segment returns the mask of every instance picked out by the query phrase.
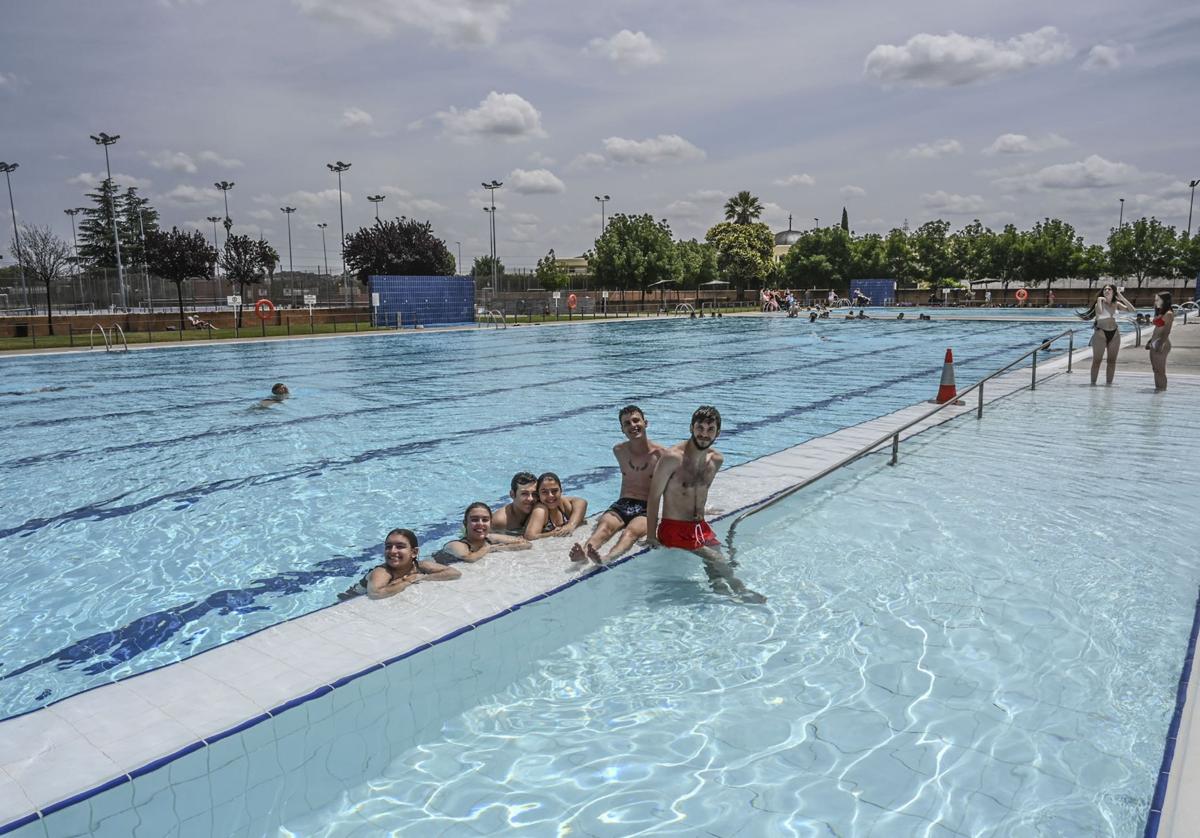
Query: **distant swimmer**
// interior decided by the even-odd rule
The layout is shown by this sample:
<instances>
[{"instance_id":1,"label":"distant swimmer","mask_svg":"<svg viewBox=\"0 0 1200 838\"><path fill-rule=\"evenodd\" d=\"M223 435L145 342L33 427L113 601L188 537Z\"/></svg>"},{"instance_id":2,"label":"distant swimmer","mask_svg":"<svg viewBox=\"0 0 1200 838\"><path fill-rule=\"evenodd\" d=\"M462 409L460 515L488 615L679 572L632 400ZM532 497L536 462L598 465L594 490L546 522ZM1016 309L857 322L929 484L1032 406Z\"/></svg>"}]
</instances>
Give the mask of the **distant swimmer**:
<instances>
[{"instance_id":1,"label":"distant swimmer","mask_svg":"<svg viewBox=\"0 0 1200 838\"><path fill-rule=\"evenodd\" d=\"M722 553L718 539L704 517L706 501L713 481L723 462L723 456L712 447L720 433L721 417L715 406L700 406L692 416L689 439L663 451L654 470L647 505L648 543L653 547L665 547L685 550L701 558L713 590L744 602L766 602L765 597L749 589L733 574L731 565Z\"/></svg>"},{"instance_id":2,"label":"distant swimmer","mask_svg":"<svg viewBox=\"0 0 1200 838\"><path fill-rule=\"evenodd\" d=\"M268 408L285 400L290 397L290 392L287 386L282 383L275 383L271 390L271 396L260 401L257 406L261 408Z\"/></svg>"},{"instance_id":3,"label":"distant swimmer","mask_svg":"<svg viewBox=\"0 0 1200 838\"><path fill-rule=\"evenodd\" d=\"M528 519L538 500L537 485L537 477L529 471L521 471L513 475L510 482L510 502L493 513L491 525L494 530L511 534L523 534Z\"/></svg>"},{"instance_id":4,"label":"distant swimmer","mask_svg":"<svg viewBox=\"0 0 1200 838\"><path fill-rule=\"evenodd\" d=\"M647 531L647 500L654 468L664 448L647 437L648 423L641 409L631 403L620 410L618 418L627 441L615 445L612 450L620 468L622 479L618 500L602 513L587 541L582 544L575 542L570 551L570 559L576 562L590 561L600 564L624 555ZM619 531L620 536L614 545L603 557L598 550Z\"/></svg>"}]
</instances>

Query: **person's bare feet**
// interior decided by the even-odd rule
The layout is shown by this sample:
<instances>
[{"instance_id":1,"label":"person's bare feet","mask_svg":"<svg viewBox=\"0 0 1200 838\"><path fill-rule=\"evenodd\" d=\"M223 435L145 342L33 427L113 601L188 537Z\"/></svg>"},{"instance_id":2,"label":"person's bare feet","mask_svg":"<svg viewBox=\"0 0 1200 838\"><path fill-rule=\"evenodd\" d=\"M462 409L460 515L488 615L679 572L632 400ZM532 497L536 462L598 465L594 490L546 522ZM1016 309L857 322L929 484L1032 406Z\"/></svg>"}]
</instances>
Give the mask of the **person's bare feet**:
<instances>
[{"instance_id":1,"label":"person's bare feet","mask_svg":"<svg viewBox=\"0 0 1200 838\"><path fill-rule=\"evenodd\" d=\"M583 547L578 543L574 543L569 552L569 557L571 561L579 563L584 562L589 558L585 553Z\"/></svg>"},{"instance_id":2,"label":"person's bare feet","mask_svg":"<svg viewBox=\"0 0 1200 838\"><path fill-rule=\"evenodd\" d=\"M591 544L589 542L586 546L586 552L587 558L596 564L603 564L602 558L597 549Z\"/></svg>"}]
</instances>

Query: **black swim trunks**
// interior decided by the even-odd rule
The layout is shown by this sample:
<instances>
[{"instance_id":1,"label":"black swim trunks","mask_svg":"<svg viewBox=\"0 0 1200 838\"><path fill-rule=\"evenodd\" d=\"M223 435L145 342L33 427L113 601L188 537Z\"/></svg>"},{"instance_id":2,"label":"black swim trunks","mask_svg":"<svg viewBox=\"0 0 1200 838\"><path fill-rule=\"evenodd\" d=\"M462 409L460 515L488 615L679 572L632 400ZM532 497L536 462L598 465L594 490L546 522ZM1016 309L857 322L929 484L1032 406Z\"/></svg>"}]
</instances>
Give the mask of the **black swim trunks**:
<instances>
[{"instance_id":1,"label":"black swim trunks","mask_svg":"<svg viewBox=\"0 0 1200 838\"><path fill-rule=\"evenodd\" d=\"M647 501L631 498L621 497L607 509L620 517L624 525L628 526L633 519L647 514Z\"/></svg>"}]
</instances>

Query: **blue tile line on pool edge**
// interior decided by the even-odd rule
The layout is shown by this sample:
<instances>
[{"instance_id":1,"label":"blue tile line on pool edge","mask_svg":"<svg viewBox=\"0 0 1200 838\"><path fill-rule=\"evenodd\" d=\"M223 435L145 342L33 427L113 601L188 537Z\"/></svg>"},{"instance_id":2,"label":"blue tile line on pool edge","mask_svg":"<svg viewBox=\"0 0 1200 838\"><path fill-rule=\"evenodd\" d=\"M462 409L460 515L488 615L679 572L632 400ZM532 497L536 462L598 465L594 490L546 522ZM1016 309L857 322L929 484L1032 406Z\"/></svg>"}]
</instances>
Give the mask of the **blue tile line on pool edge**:
<instances>
[{"instance_id":1,"label":"blue tile line on pool edge","mask_svg":"<svg viewBox=\"0 0 1200 838\"><path fill-rule=\"evenodd\" d=\"M185 746L168 755L158 758L145 765L110 779L101 784L48 806L43 809L0 826L0 836L55 812L81 802L158 769L203 747L272 719L277 715L332 692L335 687L327 683L307 693L268 710L263 714ZM420 644L395 657L335 680L333 684L345 684L473 630L478 626L507 614L514 613L523 607L546 599L614 567L649 553L652 548L645 547L618 559L587 572L467 626L458 628L429 642ZM946 413L944 418L914 433L918 435L972 412L964 411L958 414ZM1191 656L1194 652L1197 626L1200 626L1200 599L1198 599L1196 620L1186 665L1189 672ZM761 500L716 516L712 520L719 521L765 502ZM784 488L769 497L774 498L788 489ZM297 615L286 622L307 615ZM1022 392L1025 388L1021 387L1012 392ZM1012 393L995 397L994 401ZM135 677L146 673L138 673L128 677ZM1056 372L1045 380L1060 374ZM823 436L829 436L843 429ZM814 440L806 440L804 445Z\"/></svg>"},{"instance_id":2,"label":"blue tile line on pool edge","mask_svg":"<svg viewBox=\"0 0 1200 838\"><path fill-rule=\"evenodd\" d=\"M362 550L357 558L334 558L318 564L312 571L293 571L267 578L256 588L215 592L199 602L192 602L145 616L119 629L90 636L0 676L1 682L57 660L60 666L92 661L84 670L88 674L97 674L116 667L149 650L162 645L195 619L212 610L247 613L266 609L252 603L260 594L291 594L303 586L330 578L346 578L360 571L363 564L373 560L374 545ZM785 410L750 422L738 423L724 433L726 438L775 423L791 416L814 411L851 396L868 395L940 370L939 364L854 390L847 391ZM577 490L595 481L597 475L607 476L616 469L608 465L564 480L564 488ZM421 539L438 538L457 529L457 522L437 526ZM1020 346L1001 347L970 359L974 361L995 357ZM4 718L14 718L71 697L64 697ZM859 357L894 351L892 347L863 353ZM739 376L710 383L707 387L740 380ZM112 650L105 660L98 660L98 653L105 647ZM841 356L817 362L813 365L844 361ZM71 694L78 695L104 685L99 684ZM148 639L143 632L151 630ZM596 405L595 409L611 407Z\"/></svg>"},{"instance_id":3,"label":"blue tile line on pool edge","mask_svg":"<svg viewBox=\"0 0 1200 838\"><path fill-rule=\"evenodd\" d=\"M1144 838L1157 838L1171 769L1190 682L1190 678L1200 632L1200 591L1198 593L1190 635L1180 676L1176 697L1176 706L1168 730L1158 777L1147 817Z\"/></svg>"}]
</instances>

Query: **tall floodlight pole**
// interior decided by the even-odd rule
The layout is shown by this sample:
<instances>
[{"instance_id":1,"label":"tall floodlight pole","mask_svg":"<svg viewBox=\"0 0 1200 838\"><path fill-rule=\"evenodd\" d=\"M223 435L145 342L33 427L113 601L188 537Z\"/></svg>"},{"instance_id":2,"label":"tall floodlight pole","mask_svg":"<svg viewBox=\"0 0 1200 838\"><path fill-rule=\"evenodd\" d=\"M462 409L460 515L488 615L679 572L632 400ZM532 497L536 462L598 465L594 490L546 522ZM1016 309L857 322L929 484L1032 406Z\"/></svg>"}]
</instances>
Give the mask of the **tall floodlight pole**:
<instances>
[{"instance_id":1,"label":"tall floodlight pole","mask_svg":"<svg viewBox=\"0 0 1200 838\"><path fill-rule=\"evenodd\" d=\"M1194 179L1188 183L1191 190L1191 195L1189 203L1188 232L1188 237L1190 240L1190 236L1192 224L1192 211L1193 207L1195 190L1198 185L1200 185L1200 179Z\"/></svg>"},{"instance_id":2,"label":"tall floodlight pole","mask_svg":"<svg viewBox=\"0 0 1200 838\"><path fill-rule=\"evenodd\" d=\"M18 168L20 164L14 163L10 164L0 161L0 171L5 172L10 200L10 209L12 213L12 218L20 281L24 306L29 307L28 290L24 274L22 252L20 244L19 229L15 213L15 206L12 193L10 174Z\"/></svg>"},{"instance_id":3,"label":"tall floodlight pole","mask_svg":"<svg viewBox=\"0 0 1200 838\"><path fill-rule=\"evenodd\" d=\"M235 183L222 180L214 183L214 187L223 192L225 214L224 221L224 225L226 232L226 245L228 245L228 241L232 226L232 221L229 215L228 202L228 191L234 187Z\"/></svg>"},{"instance_id":4,"label":"tall floodlight pole","mask_svg":"<svg viewBox=\"0 0 1200 838\"><path fill-rule=\"evenodd\" d=\"M814 229L820 228L819 227L819 219L818 217L814 217Z\"/></svg>"},{"instance_id":5,"label":"tall floodlight pole","mask_svg":"<svg viewBox=\"0 0 1200 838\"><path fill-rule=\"evenodd\" d=\"M458 275L462 275L461 272L462 256L461 251L461 241L456 241L458 257L456 263L456 272Z\"/></svg>"},{"instance_id":6,"label":"tall floodlight pole","mask_svg":"<svg viewBox=\"0 0 1200 838\"><path fill-rule=\"evenodd\" d=\"M492 285L493 293L498 292L497 279L497 252L495 217L496 209L494 195L495 191L503 186L503 183L494 179L490 182L483 182L482 186L489 191L491 203L490 215L491 225L492 257Z\"/></svg>"},{"instance_id":7,"label":"tall floodlight pole","mask_svg":"<svg viewBox=\"0 0 1200 838\"><path fill-rule=\"evenodd\" d=\"M1120 208L1119 215L1119 223L1118 230L1123 229L1123 209L1125 200L1123 197L1119 199Z\"/></svg>"},{"instance_id":8,"label":"tall floodlight pole","mask_svg":"<svg viewBox=\"0 0 1200 838\"><path fill-rule=\"evenodd\" d=\"M122 308L126 307L126 295L115 207L113 196L114 186L112 182L108 147L120 139L120 135L111 135L101 132L97 135L89 135L95 143L104 147L110 208L112 220L120 304Z\"/></svg>"},{"instance_id":9,"label":"tall floodlight pole","mask_svg":"<svg viewBox=\"0 0 1200 838\"><path fill-rule=\"evenodd\" d=\"M290 227L290 215L295 212L297 208L285 206L279 209L286 215L287 220L288 242L289 264L289 273L294 273L294 266L292 258L292 239Z\"/></svg>"},{"instance_id":10,"label":"tall floodlight pole","mask_svg":"<svg viewBox=\"0 0 1200 838\"><path fill-rule=\"evenodd\" d=\"M139 230L143 251L142 250L144 280L146 295L146 303L152 314L153 308L151 289L148 272L148 267L146 245L146 240L144 228L144 212L139 208L138 212Z\"/></svg>"},{"instance_id":11,"label":"tall floodlight pole","mask_svg":"<svg viewBox=\"0 0 1200 838\"><path fill-rule=\"evenodd\" d=\"M222 220L220 216L213 215L206 217L206 220L213 224L213 238L214 250L219 253L219 247L217 229L217 223ZM214 273L216 277L219 277L219 266L214 267Z\"/></svg>"},{"instance_id":12,"label":"tall floodlight pole","mask_svg":"<svg viewBox=\"0 0 1200 838\"><path fill-rule=\"evenodd\" d=\"M375 205L376 216L377 222L380 218L379 211L379 204L387 197L381 193L376 195L368 195L366 199Z\"/></svg>"},{"instance_id":13,"label":"tall floodlight pole","mask_svg":"<svg viewBox=\"0 0 1200 838\"><path fill-rule=\"evenodd\" d=\"M609 195L606 194L602 196L594 196L595 200L600 203L602 215L602 234L603 234L606 226L605 205L611 199Z\"/></svg>"},{"instance_id":14,"label":"tall floodlight pole","mask_svg":"<svg viewBox=\"0 0 1200 838\"><path fill-rule=\"evenodd\" d=\"M84 209L81 208L64 209L64 213L70 217L71 221L75 269L76 279L79 298L82 298L82 284L79 278L79 258L75 220L75 216Z\"/></svg>"},{"instance_id":15,"label":"tall floodlight pole","mask_svg":"<svg viewBox=\"0 0 1200 838\"><path fill-rule=\"evenodd\" d=\"M330 272L329 270L328 259L326 244L325 230L328 225L326 222L320 222L316 225L321 229L322 245L326 275L328 276Z\"/></svg>"},{"instance_id":16,"label":"tall floodlight pole","mask_svg":"<svg viewBox=\"0 0 1200 838\"><path fill-rule=\"evenodd\" d=\"M482 208L484 212L488 214L489 236L489 258L491 259L493 267L493 284L492 288L494 293L497 289L494 286L496 273L494 269L495 255L495 241L494 230L493 209L486 206Z\"/></svg>"},{"instance_id":17,"label":"tall floodlight pole","mask_svg":"<svg viewBox=\"0 0 1200 838\"><path fill-rule=\"evenodd\" d=\"M346 272L343 198L342 189L342 173L350 168L352 164L338 160L332 164L327 164L327 168L332 172L336 173L338 178L340 231L341 235L341 272L345 286L347 304L350 300L350 285L344 278Z\"/></svg>"}]
</instances>

